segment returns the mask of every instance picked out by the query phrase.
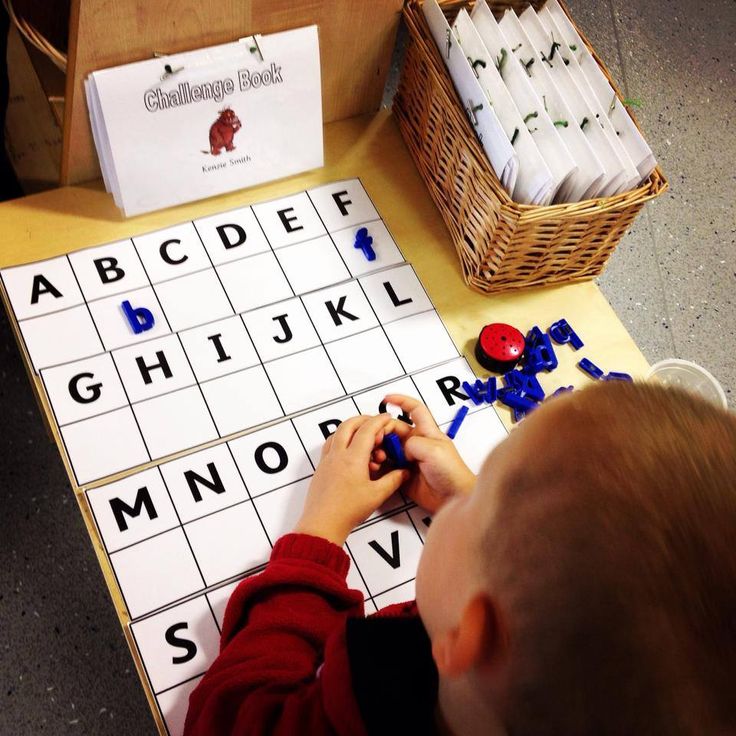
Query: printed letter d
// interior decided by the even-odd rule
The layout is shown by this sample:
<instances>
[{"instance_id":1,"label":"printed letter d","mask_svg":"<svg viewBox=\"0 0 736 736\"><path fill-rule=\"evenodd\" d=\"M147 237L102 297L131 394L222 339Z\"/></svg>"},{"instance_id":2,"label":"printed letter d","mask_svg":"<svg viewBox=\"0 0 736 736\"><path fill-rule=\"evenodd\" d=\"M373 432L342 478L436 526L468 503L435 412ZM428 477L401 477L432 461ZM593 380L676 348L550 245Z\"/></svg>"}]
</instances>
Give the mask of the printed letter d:
<instances>
[{"instance_id":1,"label":"printed letter d","mask_svg":"<svg viewBox=\"0 0 736 736\"><path fill-rule=\"evenodd\" d=\"M135 308L131 306L130 301L122 301L121 308L131 327L136 334L146 331L152 328L155 322L154 317L151 311L144 307L139 307Z\"/></svg>"}]
</instances>

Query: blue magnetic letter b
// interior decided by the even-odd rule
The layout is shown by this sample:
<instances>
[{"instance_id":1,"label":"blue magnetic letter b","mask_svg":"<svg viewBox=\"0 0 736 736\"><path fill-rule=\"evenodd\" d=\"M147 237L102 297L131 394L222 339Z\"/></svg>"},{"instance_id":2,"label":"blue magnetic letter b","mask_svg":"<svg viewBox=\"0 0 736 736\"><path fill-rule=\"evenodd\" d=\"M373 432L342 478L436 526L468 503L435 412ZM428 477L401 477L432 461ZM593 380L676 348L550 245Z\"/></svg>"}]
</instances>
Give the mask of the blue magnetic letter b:
<instances>
[{"instance_id":1,"label":"blue magnetic letter b","mask_svg":"<svg viewBox=\"0 0 736 736\"><path fill-rule=\"evenodd\" d=\"M128 300L122 302L121 307L131 327L136 334L149 330L154 326L154 317L151 311L144 307L133 308Z\"/></svg>"}]
</instances>

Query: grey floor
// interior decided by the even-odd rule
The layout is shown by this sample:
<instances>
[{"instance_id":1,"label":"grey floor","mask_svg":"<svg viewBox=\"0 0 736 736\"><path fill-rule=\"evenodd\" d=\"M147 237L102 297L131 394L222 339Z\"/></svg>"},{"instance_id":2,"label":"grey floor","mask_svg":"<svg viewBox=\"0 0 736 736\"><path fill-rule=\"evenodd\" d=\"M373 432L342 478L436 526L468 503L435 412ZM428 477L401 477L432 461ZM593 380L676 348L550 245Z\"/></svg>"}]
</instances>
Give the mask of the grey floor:
<instances>
[{"instance_id":1,"label":"grey floor","mask_svg":"<svg viewBox=\"0 0 736 736\"><path fill-rule=\"evenodd\" d=\"M731 0L697 3L690 0L569 0L571 10L629 97L641 98L645 106L637 115L671 183L671 191L648 206L619 247L599 285L650 362L671 356L695 360L713 372L730 396L736 387L736 363L734 359L736 263L734 202L736 194L734 121L736 117L734 43L736 36L736 4ZM3 491L0 528L0 734L154 734L153 722L87 535L54 446L48 441L4 315L0 315L0 402L3 424L0 476Z\"/></svg>"},{"instance_id":2,"label":"grey floor","mask_svg":"<svg viewBox=\"0 0 736 736\"><path fill-rule=\"evenodd\" d=\"M639 98L645 106L636 114L670 183L670 191L647 206L628 235L624 238L598 283L650 363L673 356L694 361L709 369L723 386L732 409L736 378L736 172L736 68L733 54L736 29L736 4L731 0L644 2L570 0L570 8L628 97Z\"/></svg>"}]
</instances>

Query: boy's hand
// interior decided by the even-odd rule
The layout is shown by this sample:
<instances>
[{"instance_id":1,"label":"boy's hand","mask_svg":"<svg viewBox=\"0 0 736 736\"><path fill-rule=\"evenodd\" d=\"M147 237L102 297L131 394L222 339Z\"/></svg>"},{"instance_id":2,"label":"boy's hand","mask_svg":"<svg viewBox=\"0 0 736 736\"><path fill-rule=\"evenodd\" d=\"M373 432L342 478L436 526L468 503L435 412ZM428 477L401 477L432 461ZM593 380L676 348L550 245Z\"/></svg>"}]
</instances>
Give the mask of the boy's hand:
<instances>
[{"instance_id":1,"label":"boy's hand","mask_svg":"<svg viewBox=\"0 0 736 736\"><path fill-rule=\"evenodd\" d=\"M459 494L469 494L477 479L461 458L452 440L439 429L427 407L418 400L401 394L392 394L385 397L386 402L399 407L409 415L414 426L398 421L392 430L402 437L405 455L409 461L417 463L417 468L406 485L402 489L411 499L431 513L435 513L446 501Z\"/></svg>"},{"instance_id":2,"label":"boy's hand","mask_svg":"<svg viewBox=\"0 0 736 736\"><path fill-rule=\"evenodd\" d=\"M342 547L353 528L363 521L376 509L390 497L409 476L409 472L405 470L394 470L375 480L371 478L371 469L376 466L371 461L372 453L381 442L388 427L397 423L389 414L382 414L374 417L358 416L342 422L333 435L328 438L323 447L320 462L311 481L302 516L294 531L324 538Z\"/></svg>"}]
</instances>

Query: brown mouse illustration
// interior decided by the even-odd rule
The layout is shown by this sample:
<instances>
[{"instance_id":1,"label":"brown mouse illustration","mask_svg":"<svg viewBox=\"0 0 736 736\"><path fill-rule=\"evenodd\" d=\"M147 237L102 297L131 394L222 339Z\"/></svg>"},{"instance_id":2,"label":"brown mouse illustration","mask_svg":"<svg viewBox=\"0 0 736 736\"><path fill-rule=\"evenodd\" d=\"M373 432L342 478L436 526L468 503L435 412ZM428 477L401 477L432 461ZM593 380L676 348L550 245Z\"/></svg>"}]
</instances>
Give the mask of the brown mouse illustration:
<instances>
[{"instance_id":1,"label":"brown mouse illustration","mask_svg":"<svg viewBox=\"0 0 736 736\"><path fill-rule=\"evenodd\" d=\"M229 108L225 108L219 112L219 117L212 125L209 132L210 151L212 155L219 155L223 148L227 151L231 151L235 149L233 142L235 133L239 131L242 126L241 122L233 110Z\"/></svg>"}]
</instances>

